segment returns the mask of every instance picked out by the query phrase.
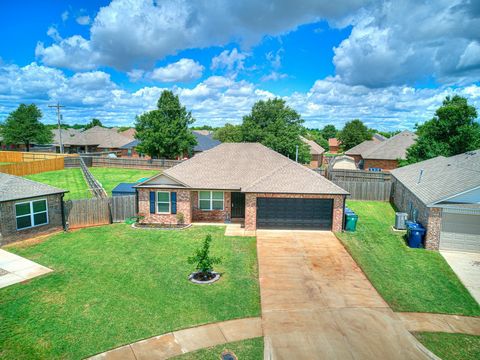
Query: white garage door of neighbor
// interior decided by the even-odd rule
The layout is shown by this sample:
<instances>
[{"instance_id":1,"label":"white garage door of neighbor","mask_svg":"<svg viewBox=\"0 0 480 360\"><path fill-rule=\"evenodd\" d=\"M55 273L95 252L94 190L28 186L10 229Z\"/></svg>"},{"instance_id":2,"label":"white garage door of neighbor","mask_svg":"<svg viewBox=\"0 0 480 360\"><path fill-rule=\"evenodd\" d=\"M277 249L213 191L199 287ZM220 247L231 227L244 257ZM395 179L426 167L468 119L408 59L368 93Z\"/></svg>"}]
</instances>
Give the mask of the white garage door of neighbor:
<instances>
[{"instance_id":1,"label":"white garage door of neighbor","mask_svg":"<svg viewBox=\"0 0 480 360\"><path fill-rule=\"evenodd\" d=\"M480 215L453 213L443 212L442 217L442 227L440 237L440 250L453 250L471 252L480 252Z\"/></svg>"}]
</instances>

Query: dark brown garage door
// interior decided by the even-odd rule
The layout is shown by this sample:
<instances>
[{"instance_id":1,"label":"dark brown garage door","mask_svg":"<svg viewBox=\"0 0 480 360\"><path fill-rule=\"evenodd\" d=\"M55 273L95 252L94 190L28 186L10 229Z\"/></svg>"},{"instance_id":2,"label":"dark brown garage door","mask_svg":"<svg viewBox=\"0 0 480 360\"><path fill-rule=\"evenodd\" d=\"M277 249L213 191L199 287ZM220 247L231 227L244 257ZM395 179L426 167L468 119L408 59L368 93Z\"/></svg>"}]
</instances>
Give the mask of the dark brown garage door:
<instances>
[{"instance_id":1,"label":"dark brown garage door","mask_svg":"<svg viewBox=\"0 0 480 360\"><path fill-rule=\"evenodd\" d=\"M333 200L329 199L314 199L292 198L257 198L257 229L304 229L327 230L331 230L332 226Z\"/></svg>"}]
</instances>

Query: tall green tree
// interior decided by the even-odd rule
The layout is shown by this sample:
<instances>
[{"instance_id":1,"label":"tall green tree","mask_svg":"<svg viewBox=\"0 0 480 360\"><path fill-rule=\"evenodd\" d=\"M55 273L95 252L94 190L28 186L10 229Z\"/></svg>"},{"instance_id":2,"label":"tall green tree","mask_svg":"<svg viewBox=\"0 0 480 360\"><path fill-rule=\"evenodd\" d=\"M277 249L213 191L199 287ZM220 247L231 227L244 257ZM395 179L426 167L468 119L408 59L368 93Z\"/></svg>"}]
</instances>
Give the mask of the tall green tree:
<instances>
[{"instance_id":1,"label":"tall green tree","mask_svg":"<svg viewBox=\"0 0 480 360\"><path fill-rule=\"evenodd\" d=\"M18 108L9 114L2 128L2 135L6 144L24 144L26 148L26 151L30 151L30 144L47 144L52 142L53 136L52 131L39 121L42 117L42 113L35 104L25 105L27 104L20 104Z\"/></svg>"},{"instance_id":2,"label":"tall green tree","mask_svg":"<svg viewBox=\"0 0 480 360\"><path fill-rule=\"evenodd\" d=\"M348 150L353 147L361 143L366 140L370 140L372 136L367 126L363 124L363 122L358 119L356 119L346 123L343 129L338 133L338 138L341 142L344 150Z\"/></svg>"},{"instance_id":3,"label":"tall green tree","mask_svg":"<svg viewBox=\"0 0 480 360\"><path fill-rule=\"evenodd\" d=\"M100 120L96 118L92 118L92 120L85 126L85 130L92 128L96 126L103 127L103 126Z\"/></svg>"},{"instance_id":4,"label":"tall green tree","mask_svg":"<svg viewBox=\"0 0 480 360\"><path fill-rule=\"evenodd\" d=\"M251 113L243 118L242 129L243 137L243 141L248 142L259 142L268 147L292 159L295 159L296 151L298 145L298 160L302 163L308 163L310 160L310 155L308 147L301 141L300 136L304 132L303 121L298 113L294 110L286 105L284 100L276 98L265 101L261 100L253 105Z\"/></svg>"},{"instance_id":5,"label":"tall green tree","mask_svg":"<svg viewBox=\"0 0 480 360\"><path fill-rule=\"evenodd\" d=\"M431 120L427 121L421 125L416 124L416 128L418 137L416 143L407 150L407 158L406 163L409 164L429 159L440 155L447 157L459 154L480 148L480 125L477 120L477 112L474 106L469 105L466 98L456 95L452 97L446 97L441 106L436 110L435 115Z\"/></svg>"},{"instance_id":6,"label":"tall green tree","mask_svg":"<svg viewBox=\"0 0 480 360\"><path fill-rule=\"evenodd\" d=\"M328 141L328 139L332 138L336 138L337 136L338 131L334 125L330 124L326 125L326 127L325 125L321 131L322 137Z\"/></svg>"},{"instance_id":7,"label":"tall green tree","mask_svg":"<svg viewBox=\"0 0 480 360\"><path fill-rule=\"evenodd\" d=\"M234 125L227 123L224 126L216 129L213 134L213 138L218 140L222 142L232 143L238 142L242 142L243 140L242 128L241 125Z\"/></svg>"},{"instance_id":8,"label":"tall green tree","mask_svg":"<svg viewBox=\"0 0 480 360\"><path fill-rule=\"evenodd\" d=\"M135 122L136 134L136 138L141 142L138 147L138 151L149 155L152 157L173 159L183 155L192 153L196 140L189 127L195 120L190 113L185 107L181 105L179 98L172 91L164 90L161 95L157 103L157 109L145 113L137 117Z\"/></svg>"}]
</instances>

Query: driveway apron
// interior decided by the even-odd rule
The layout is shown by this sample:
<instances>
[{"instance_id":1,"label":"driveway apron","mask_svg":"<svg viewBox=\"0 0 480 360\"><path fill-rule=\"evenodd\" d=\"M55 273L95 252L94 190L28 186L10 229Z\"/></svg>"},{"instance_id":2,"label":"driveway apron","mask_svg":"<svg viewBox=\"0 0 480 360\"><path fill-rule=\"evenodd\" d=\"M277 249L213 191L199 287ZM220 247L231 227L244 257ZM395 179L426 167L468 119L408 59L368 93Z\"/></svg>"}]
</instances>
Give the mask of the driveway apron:
<instances>
[{"instance_id":1,"label":"driveway apron","mask_svg":"<svg viewBox=\"0 0 480 360\"><path fill-rule=\"evenodd\" d=\"M258 230L257 235L263 330L265 338L265 359L424 359L435 358L407 330L405 326L379 295L360 269L338 240L331 232Z\"/></svg>"}]
</instances>

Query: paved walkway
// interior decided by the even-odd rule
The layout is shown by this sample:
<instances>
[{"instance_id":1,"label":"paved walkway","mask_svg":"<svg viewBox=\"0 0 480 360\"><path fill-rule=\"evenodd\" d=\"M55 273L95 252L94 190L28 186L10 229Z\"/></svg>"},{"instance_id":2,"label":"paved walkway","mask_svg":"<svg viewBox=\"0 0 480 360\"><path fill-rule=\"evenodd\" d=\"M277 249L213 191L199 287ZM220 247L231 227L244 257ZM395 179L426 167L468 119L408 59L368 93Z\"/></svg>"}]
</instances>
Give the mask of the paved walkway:
<instances>
[{"instance_id":1,"label":"paved walkway","mask_svg":"<svg viewBox=\"0 0 480 360\"><path fill-rule=\"evenodd\" d=\"M398 317L405 325L408 330L414 332L436 332L459 333L475 335L480 336L480 317L473 317L426 313L395 313Z\"/></svg>"},{"instance_id":2,"label":"paved walkway","mask_svg":"<svg viewBox=\"0 0 480 360\"><path fill-rule=\"evenodd\" d=\"M478 303L480 303L480 253L449 251L439 251L456 274Z\"/></svg>"},{"instance_id":3,"label":"paved walkway","mask_svg":"<svg viewBox=\"0 0 480 360\"><path fill-rule=\"evenodd\" d=\"M257 231L257 243L261 292L262 317L266 348L265 353L266 359L405 359L430 359L436 357L427 350L409 333L404 324L387 305L334 235L330 232L284 231Z\"/></svg>"},{"instance_id":4,"label":"paved walkway","mask_svg":"<svg viewBox=\"0 0 480 360\"><path fill-rule=\"evenodd\" d=\"M2 288L39 276L52 271L52 270L27 259L1 249L0 250L0 288Z\"/></svg>"},{"instance_id":5,"label":"paved walkway","mask_svg":"<svg viewBox=\"0 0 480 360\"><path fill-rule=\"evenodd\" d=\"M89 359L102 360L147 360L155 359L159 360L166 359L189 352L226 343L238 341L262 336L261 318L246 318L241 319L215 323L177 331L154 337L144 340L99 354L92 357Z\"/></svg>"}]
</instances>

